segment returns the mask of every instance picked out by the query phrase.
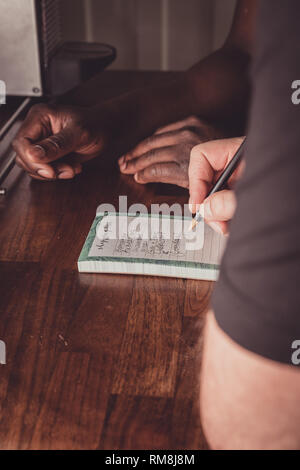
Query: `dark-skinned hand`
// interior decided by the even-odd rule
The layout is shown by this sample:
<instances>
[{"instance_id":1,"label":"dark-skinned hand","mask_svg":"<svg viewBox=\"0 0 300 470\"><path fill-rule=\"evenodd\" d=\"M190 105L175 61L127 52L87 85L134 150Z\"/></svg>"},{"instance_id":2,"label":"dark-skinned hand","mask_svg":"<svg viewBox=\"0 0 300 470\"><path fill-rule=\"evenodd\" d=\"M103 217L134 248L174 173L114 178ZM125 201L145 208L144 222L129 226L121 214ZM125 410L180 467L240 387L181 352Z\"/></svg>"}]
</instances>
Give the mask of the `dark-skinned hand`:
<instances>
[{"instance_id":1,"label":"dark-skinned hand","mask_svg":"<svg viewBox=\"0 0 300 470\"><path fill-rule=\"evenodd\" d=\"M193 147L201 143L218 138L222 136L221 132L193 115L183 120L176 122L158 129L154 134L141 142L134 148L119 159L119 163L120 171L125 174L132 174L137 182L143 184L153 182L158 182L174 184L185 188L189 188L189 182L188 171L191 151Z\"/></svg>"},{"instance_id":2,"label":"dark-skinned hand","mask_svg":"<svg viewBox=\"0 0 300 470\"><path fill-rule=\"evenodd\" d=\"M105 143L104 133L105 129L105 122L101 123L99 118L95 119L89 109L64 106L50 106L43 103L32 107L29 112L13 143L13 147L17 153L16 164L28 172L31 177L41 180L66 179L72 178L82 170L82 163L96 156L103 150Z\"/></svg>"}]
</instances>

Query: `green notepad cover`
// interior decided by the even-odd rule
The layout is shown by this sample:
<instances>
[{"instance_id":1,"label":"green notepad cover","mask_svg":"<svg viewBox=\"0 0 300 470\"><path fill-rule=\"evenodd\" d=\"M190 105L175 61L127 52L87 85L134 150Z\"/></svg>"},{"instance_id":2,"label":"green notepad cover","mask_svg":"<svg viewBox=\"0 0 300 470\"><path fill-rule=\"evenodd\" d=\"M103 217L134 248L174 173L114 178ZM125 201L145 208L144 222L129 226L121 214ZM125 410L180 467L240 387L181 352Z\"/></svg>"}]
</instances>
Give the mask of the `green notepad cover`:
<instances>
[{"instance_id":1,"label":"green notepad cover","mask_svg":"<svg viewBox=\"0 0 300 470\"><path fill-rule=\"evenodd\" d=\"M189 268L208 269L219 271L219 265L187 261L166 260L162 260L141 258L125 257L89 256L88 255L90 251L91 247L96 236L96 231L98 223L101 221L106 214L102 214L96 216L93 222L92 226L86 239L78 260L78 263L85 261L102 261L134 263L163 265L168 266L185 267ZM154 216L157 217L181 218L183 217L169 216L165 216L161 214L149 215L143 214L139 214L143 216L148 217ZM129 214L115 213L116 216L123 215L136 215L134 214Z\"/></svg>"}]
</instances>

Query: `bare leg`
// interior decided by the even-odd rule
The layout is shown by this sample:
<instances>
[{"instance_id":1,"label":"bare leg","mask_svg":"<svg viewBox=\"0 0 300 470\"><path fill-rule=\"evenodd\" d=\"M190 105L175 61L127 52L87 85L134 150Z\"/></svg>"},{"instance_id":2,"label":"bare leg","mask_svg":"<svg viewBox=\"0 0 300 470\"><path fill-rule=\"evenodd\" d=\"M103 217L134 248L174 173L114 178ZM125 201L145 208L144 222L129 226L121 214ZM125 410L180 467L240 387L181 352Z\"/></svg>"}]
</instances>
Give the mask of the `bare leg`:
<instances>
[{"instance_id":1,"label":"bare leg","mask_svg":"<svg viewBox=\"0 0 300 470\"><path fill-rule=\"evenodd\" d=\"M210 312L207 319L205 334L204 356L201 377L201 385L200 404L202 420L206 436L211 447L215 449L300 449L300 409L299 405L300 387L300 370L291 366L277 363L259 356L246 350L230 339L219 327L212 312Z\"/></svg>"}]
</instances>

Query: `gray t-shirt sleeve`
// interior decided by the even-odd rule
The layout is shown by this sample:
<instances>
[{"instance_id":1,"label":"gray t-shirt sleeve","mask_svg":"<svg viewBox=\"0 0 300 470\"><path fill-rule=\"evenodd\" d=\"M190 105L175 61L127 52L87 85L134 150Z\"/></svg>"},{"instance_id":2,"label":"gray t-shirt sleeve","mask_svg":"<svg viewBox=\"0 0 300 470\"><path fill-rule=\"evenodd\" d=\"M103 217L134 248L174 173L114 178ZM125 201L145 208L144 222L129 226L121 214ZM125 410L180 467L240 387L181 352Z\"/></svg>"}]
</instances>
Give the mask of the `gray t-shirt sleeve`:
<instances>
[{"instance_id":1,"label":"gray t-shirt sleeve","mask_svg":"<svg viewBox=\"0 0 300 470\"><path fill-rule=\"evenodd\" d=\"M292 342L300 338L300 106L292 103L292 83L300 77L300 0L264 0L260 3L257 28L256 51L252 72L253 95L248 132L248 140L245 151L246 170L237 188L238 208L230 227L230 236L222 263L220 277L215 290L212 304L218 324L232 339L250 351L274 360L291 364Z\"/></svg>"}]
</instances>

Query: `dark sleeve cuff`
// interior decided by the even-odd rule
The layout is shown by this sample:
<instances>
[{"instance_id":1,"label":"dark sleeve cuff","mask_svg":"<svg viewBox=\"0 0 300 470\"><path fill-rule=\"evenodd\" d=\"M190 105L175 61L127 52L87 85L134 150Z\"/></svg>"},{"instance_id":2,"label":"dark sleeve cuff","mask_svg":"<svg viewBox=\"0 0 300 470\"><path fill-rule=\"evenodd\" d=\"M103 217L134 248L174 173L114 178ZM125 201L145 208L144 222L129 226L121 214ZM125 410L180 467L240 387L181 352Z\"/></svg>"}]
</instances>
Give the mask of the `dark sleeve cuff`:
<instances>
[{"instance_id":1,"label":"dark sleeve cuff","mask_svg":"<svg viewBox=\"0 0 300 470\"><path fill-rule=\"evenodd\" d=\"M287 325L266 321L266 315L249 299L240 292L236 291L235 286L231 283L225 266L224 266L212 298L212 305L217 323L224 332L234 341L244 348L256 354L275 361L291 365L297 365L292 363L292 356L295 351L292 347L293 342L300 339L300 324L295 328L287 327Z\"/></svg>"}]
</instances>

